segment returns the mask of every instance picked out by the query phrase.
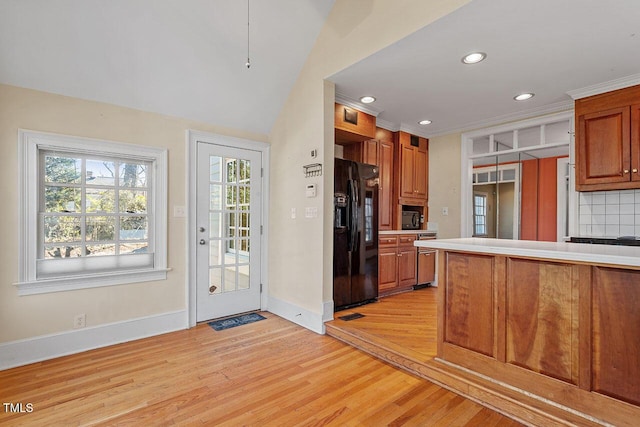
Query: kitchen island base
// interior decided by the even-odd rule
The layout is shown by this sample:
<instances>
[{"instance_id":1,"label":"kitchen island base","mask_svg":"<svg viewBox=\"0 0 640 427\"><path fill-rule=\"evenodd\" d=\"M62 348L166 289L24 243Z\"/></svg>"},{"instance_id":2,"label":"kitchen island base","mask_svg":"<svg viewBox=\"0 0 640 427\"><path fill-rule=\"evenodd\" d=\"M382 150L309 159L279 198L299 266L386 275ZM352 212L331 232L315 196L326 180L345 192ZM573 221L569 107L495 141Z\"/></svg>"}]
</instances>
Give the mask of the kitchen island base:
<instances>
[{"instance_id":1,"label":"kitchen island base","mask_svg":"<svg viewBox=\"0 0 640 427\"><path fill-rule=\"evenodd\" d=\"M640 421L640 397L640 271L637 266L609 265L495 253L485 253L479 248L472 252L461 250L441 250L439 254L438 345L438 359L450 366L493 382L502 388L518 390L538 400L583 417L584 421L603 425L632 426Z\"/></svg>"}]
</instances>

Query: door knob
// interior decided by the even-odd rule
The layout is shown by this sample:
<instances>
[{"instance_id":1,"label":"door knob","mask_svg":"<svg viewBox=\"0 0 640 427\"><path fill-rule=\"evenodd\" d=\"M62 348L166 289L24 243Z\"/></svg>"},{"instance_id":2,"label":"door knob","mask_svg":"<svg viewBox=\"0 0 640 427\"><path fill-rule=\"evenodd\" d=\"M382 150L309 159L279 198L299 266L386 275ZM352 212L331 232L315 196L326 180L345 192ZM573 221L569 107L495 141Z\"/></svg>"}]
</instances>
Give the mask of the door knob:
<instances>
[{"instance_id":1,"label":"door knob","mask_svg":"<svg viewBox=\"0 0 640 427\"><path fill-rule=\"evenodd\" d=\"M205 228L204 227L200 227L199 230L201 232L205 232Z\"/></svg>"},{"instance_id":2,"label":"door knob","mask_svg":"<svg viewBox=\"0 0 640 427\"><path fill-rule=\"evenodd\" d=\"M201 245L205 245L206 243L205 239L200 239L199 244Z\"/></svg>"}]
</instances>

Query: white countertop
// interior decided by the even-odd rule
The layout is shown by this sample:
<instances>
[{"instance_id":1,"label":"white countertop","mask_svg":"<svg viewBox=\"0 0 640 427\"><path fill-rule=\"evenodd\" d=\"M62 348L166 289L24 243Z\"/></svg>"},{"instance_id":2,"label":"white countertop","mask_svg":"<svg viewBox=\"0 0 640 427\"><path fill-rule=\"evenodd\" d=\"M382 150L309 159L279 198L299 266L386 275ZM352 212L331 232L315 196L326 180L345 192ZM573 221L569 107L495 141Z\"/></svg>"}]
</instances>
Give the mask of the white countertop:
<instances>
[{"instance_id":1,"label":"white countertop","mask_svg":"<svg viewBox=\"0 0 640 427\"><path fill-rule=\"evenodd\" d=\"M415 241L414 246L438 249L493 254L532 257L555 260L585 262L599 264L608 264L626 266L640 267L640 247L560 242L547 242L483 238L460 238L458 239L443 239Z\"/></svg>"}]
</instances>

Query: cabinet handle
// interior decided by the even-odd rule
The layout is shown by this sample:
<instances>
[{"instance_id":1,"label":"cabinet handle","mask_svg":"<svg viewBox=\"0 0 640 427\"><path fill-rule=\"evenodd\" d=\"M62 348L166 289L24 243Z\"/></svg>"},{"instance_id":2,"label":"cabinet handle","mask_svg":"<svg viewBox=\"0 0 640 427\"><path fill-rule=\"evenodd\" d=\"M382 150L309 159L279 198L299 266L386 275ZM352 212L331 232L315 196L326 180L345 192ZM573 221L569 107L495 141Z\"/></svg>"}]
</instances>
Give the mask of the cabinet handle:
<instances>
[{"instance_id":1,"label":"cabinet handle","mask_svg":"<svg viewBox=\"0 0 640 427\"><path fill-rule=\"evenodd\" d=\"M638 169L635 168L633 169L632 170L633 173L638 173Z\"/></svg>"},{"instance_id":2,"label":"cabinet handle","mask_svg":"<svg viewBox=\"0 0 640 427\"><path fill-rule=\"evenodd\" d=\"M403 255L400 253L396 255L398 256L396 257L400 257Z\"/></svg>"},{"instance_id":3,"label":"cabinet handle","mask_svg":"<svg viewBox=\"0 0 640 427\"><path fill-rule=\"evenodd\" d=\"M624 174L628 174L629 172L628 168L627 170L626 168L624 171Z\"/></svg>"}]
</instances>

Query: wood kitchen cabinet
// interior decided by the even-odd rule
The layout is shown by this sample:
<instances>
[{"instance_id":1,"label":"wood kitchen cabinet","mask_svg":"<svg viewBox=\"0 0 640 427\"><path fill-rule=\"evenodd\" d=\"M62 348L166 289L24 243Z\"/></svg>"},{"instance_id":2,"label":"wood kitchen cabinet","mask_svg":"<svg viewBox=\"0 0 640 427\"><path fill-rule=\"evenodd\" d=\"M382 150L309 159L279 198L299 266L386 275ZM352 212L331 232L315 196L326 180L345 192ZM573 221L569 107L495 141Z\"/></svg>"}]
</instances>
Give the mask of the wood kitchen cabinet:
<instances>
[{"instance_id":1,"label":"wood kitchen cabinet","mask_svg":"<svg viewBox=\"0 0 640 427\"><path fill-rule=\"evenodd\" d=\"M396 188L400 201L399 205L414 205L419 206L426 205L428 189L428 141L427 139L414 136L402 131L396 132L396 142L398 157L396 161L398 166Z\"/></svg>"},{"instance_id":2,"label":"wood kitchen cabinet","mask_svg":"<svg viewBox=\"0 0 640 427\"><path fill-rule=\"evenodd\" d=\"M435 265L436 261L436 251L430 250L424 250L420 249L422 250L418 250L418 255L417 284L422 284L433 283L435 280L435 275L436 269Z\"/></svg>"},{"instance_id":3,"label":"wood kitchen cabinet","mask_svg":"<svg viewBox=\"0 0 640 427\"><path fill-rule=\"evenodd\" d=\"M640 188L640 85L576 100L575 104L576 124L576 190L581 191L589 191Z\"/></svg>"},{"instance_id":4,"label":"wood kitchen cabinet","mask_svg":"<svg viewBox=\"0 0 640 427\"><path fill-rule=\"evenodd\" d=\"M385 234L379 236L379 296L384 296L403 291L413 289L413 286L417 284L417 249L413 244L416 238L415 234Z\"/></svg>"},{"instance_id":5,"label":"wood kitchen cabinet","mask_svg":"<svg viewBox=\"0 0 640 427\"><path fill-rule=\"evenodd\" d=\"M366 113L335 102L334 122L335 142L338 144L358 143L375 137L376 129L376 117Z\"/></svg>"}]
</instances>

